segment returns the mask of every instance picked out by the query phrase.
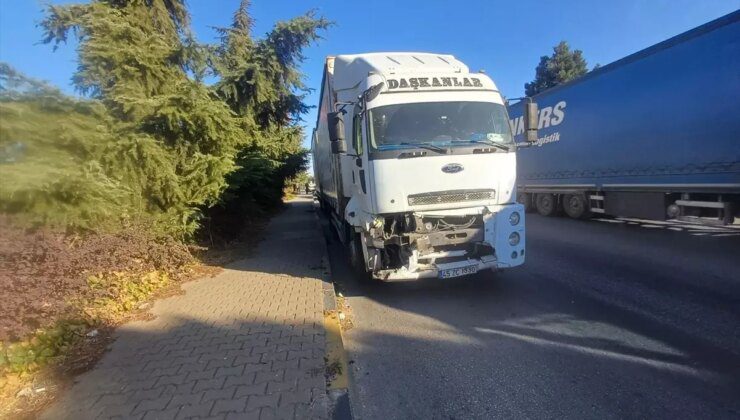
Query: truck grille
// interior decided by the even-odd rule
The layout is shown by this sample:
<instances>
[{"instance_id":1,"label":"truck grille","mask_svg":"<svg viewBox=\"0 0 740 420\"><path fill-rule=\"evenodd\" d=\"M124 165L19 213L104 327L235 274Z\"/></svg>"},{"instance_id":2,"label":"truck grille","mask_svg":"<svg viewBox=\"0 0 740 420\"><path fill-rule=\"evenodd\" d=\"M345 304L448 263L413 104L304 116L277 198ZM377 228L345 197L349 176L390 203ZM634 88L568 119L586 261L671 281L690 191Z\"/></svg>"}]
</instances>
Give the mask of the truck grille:
<instances>
[{"instance_id":1,"label":"truck grille","mask_svg":"<svg viewBox=\"0 0 740 420\"><path fill-rule=\"evenodd\" d=\"M410 195L408 197L408 205L426 205L475 201L486 200L495 198L495 191L491 189L478 189L476 190L459 190L435 192Z\"/></svg>"}]
</instances>

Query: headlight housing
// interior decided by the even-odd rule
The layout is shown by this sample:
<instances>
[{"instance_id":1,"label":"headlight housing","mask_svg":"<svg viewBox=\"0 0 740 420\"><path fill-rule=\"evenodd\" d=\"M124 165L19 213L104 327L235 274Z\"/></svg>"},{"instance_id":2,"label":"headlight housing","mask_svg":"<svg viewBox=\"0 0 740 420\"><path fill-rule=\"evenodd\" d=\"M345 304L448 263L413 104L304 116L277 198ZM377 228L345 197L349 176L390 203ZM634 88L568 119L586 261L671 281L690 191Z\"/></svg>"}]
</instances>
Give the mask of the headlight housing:
<instances>
[{"instance_id":1,"label":"headlight housing","mask_svg":"<svg viewBox=\"0 0 740 420\"><path fill-rule=\"evenodd\" d=\"M512 226L515 226L519 224L521 217L519 213L515 211L510 214L509 221Z\"/></svg>"},{"instance_id":2,"label":"headlight housing","mask_svg":"<svg viewBox=\"0 0 740 420\"><path fill-rule=\"evenodd\" d=\"M521 239L519 234L516 232L514 232L509 235L508 241L511 246L515 246L519 244Z\"/></svg>"}]
</instances>

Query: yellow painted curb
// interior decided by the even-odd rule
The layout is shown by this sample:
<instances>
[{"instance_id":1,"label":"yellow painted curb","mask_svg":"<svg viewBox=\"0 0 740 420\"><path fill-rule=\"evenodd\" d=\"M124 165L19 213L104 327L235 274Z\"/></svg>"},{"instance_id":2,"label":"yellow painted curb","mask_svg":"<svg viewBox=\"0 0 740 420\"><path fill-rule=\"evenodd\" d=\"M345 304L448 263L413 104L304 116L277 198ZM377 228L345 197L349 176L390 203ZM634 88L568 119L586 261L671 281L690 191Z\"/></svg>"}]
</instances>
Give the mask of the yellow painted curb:
<instances>
[{"instance_id":1,"label":"yellow painted curb","mask_svg":"<svg viewBox=\"0 0 740 420\"><path fill-rule=\"evenodd\" d=\"M324 316L324 325L326 333L326 362L328 389L333 390L349 388L349 378L348 380L349 371L347 357L343 344L340 320L337 310L325 311Z\"/></svg>"}]
</instances>

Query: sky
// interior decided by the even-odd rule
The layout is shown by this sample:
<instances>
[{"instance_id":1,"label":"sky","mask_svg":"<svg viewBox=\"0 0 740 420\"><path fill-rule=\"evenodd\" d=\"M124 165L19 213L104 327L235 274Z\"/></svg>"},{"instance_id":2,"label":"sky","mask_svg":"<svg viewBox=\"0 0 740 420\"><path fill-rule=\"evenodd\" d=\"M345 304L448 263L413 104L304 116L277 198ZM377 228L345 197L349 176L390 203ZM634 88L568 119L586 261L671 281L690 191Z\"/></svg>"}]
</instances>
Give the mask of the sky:
<instances>
[{"instance_id":1,"label":"sky","mask_svg":"<svg viewBox=\"0 0 740 420\"><path fill-rule=\"evenodd\" d=\"M468 65L471 71L485 70L506 97L524 96L524 83L532 80L541 55L551 55L553 46L565 39L573 48L582 50L590 68L597 63L604 65L736 10L740 8L740 0L614 0L604 1L582 0L477 0L455 1L431 0L366 0L362 1L332 0L253 0L252 15L255 20L254 35L261 38L277 21L289 19L312 9L335 24L321 35L323 39L306 50L302 69L306 75L306 85L316 90L305 98L308 105L317 105L324 59L328 55L383 51L414 51L452 54ZM50 45L39 44L43 33L36 25L43 17L44 3L63 4L71 1L0 0L0 61L4 61L30 76L48 81L71 94L75 93L70 81L76 66L75 43L71 42L53 53ZM194 32L201 42L210 42L216 38L213 26L228 26L240 0L188 0ZM314 109L303 118L308 134L313 127L316 116Z\"/></svg>"}]
</instances>

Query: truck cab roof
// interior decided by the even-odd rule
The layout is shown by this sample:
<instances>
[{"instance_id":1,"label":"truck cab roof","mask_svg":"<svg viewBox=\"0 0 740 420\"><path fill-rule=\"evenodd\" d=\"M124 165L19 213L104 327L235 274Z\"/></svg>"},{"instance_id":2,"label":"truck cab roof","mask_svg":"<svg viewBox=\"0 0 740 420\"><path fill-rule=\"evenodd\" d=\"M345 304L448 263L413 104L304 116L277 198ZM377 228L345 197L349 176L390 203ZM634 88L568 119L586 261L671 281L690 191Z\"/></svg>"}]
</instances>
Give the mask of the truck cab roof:
<instances>
[{"instance_id":1,"label":"truck cab roof","mask_svg":"<svg viewBox=\"0 0 740 420\"><path fill-rule=\"evenodd\" d=\"M334 90L353 89L362 79L366 78L371 74L378 74L384 77L390 77L395 75L414 74L423 74L427 75L440 74L468 74L469 70L467 66L450 54L441 54L414 52L377 52L371 53L344 55L327 58L328 71L334 75Z\"/></svg>"}]
</instances>

